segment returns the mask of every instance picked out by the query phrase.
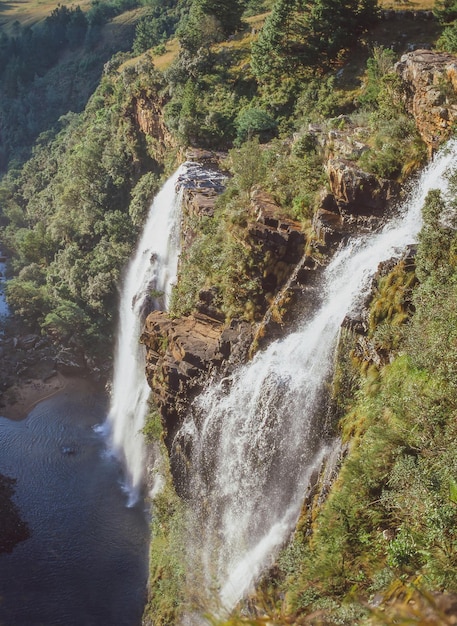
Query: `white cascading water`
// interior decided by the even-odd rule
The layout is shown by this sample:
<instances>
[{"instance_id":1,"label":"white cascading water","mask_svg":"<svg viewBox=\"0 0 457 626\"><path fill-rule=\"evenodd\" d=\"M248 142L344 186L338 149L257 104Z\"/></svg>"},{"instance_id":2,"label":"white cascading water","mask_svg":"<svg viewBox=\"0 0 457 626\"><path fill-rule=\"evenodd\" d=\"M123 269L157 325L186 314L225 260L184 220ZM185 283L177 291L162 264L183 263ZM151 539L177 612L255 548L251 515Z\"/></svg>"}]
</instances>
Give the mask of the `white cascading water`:
<instances>
[{"instance_id":1,"label":"white cascading water","mask_svg":"<svg viewBox=\"0 0 457 626\"><path fill-rule=\"evenodd\" d=\"M139 341L144 315L151 309L167 309L172 285L176 278L179 254L181 191L177 189L180 178L187 168L184 163L166 182L154 199L135 253L128 266L122 286L119 313L119 322L112 388L111 406L108 417L109 437L113 451L123 462L126 474L124 485L129 498L128 505L132 506L138 499L145 472L145 454L142 430L148 408L149 388L145 375L145 351Z\"/></svg>"},{"instance_id":2,"label":"white cascading water","mask_svg":"<svg viewBox=\"0 0 457 626\"><path fill-rule=\"evenodd\" d=\"M407 245L415 242L421 226L421 210L428 191L434 188L446 190L446 173L457 160L457 141L452 140L433 160L416 183L398 218L392 220L381 232L352 240L337 253L325 271L322 286L322 303L317 313L287 338L275 342L230 377L212 386L198 398L175 440L177 451L185 445L192 450L190 461L190 502L193 518L189 554L191 573L202 595L201 604L205 610L228 612L249 591L261 572L270 564L296 524L310 476L325 454L324 434L325 412L322 399L332 369L334 352L341 324L348 312L363 300L370 286L370 280L381 261L400 255Z\"/></svg>"}]
</instances>

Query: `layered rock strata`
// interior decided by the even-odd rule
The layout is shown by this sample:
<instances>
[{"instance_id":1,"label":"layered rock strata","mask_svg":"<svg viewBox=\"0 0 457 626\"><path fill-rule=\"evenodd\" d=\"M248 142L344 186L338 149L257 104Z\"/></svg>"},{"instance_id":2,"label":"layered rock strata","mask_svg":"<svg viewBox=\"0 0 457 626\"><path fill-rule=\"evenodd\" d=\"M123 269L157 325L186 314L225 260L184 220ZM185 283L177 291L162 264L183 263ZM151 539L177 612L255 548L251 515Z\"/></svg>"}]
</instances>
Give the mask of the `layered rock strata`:
<instances>
[{"instance_id":1,"label":"layered rock strata","mask_svg":"<svg viewBox=\"0 0 457 626\"><path fill-rule=\"evenodd\" d=\"M198 313L173 320L166 312L155 311L147 317L140 341L147 347L146 375L156 404L166 425L166 443L170 446L174 435L193 397L201 391L214 369L220 369L223 363L226 372L238 364L245 361L252 341L252 327L248 322L234 321L228 326L219 321Z\"/></svg>"}]
</instances>

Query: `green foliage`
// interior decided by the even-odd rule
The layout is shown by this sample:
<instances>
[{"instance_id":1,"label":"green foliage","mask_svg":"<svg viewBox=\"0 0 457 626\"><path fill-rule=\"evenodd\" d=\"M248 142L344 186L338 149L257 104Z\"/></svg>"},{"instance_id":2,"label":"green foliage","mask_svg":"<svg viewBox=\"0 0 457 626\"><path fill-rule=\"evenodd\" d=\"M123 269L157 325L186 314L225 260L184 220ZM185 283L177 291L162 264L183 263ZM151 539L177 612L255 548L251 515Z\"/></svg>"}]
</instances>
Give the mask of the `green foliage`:
<instances>
[{"instance_id":1,"label":"green foliage","mask_svg":"<svg viewBox=\"0 0 457 626\"><path fill-rule=\"evenodd\" d=\"M150 171L145 177L139 163L148 168L151 160L120 103L137 87L114 78L105 78L83 116L69 116L62 121L62 129L51 142L36 147L33 158L25 165L19 177L6 191L7 206L2 237L11 250L17 275L8 291L8 298L13 308L30 323L40 325L58 340L67 341L71 331L88 350L95 349L94 334L100 333L100 342L109 336L117 302L117 285L121 270L133 247L149 202L157 186L157 178Z\"/></svg>"},{"instance_id":2,"label":"green foliage","mask_svg":"<svg viewBox=\"0 0 457 626\"><path fill-rule=\"evenodd\" d=\"M33 324L39 323L43 320L43 316L49 311L51 305L47 290L45 286L37 284L35 281L18 278L9 279L6 290L7 298L10 305L18 315L24 317Z\"/></svg>"},{"instance_id":3,"label":"green foliage","mask_svg":"<svg viewBox=\"0 0 457 626\"><path fill-rule=\"evenodd\" d=\"M388 332L389 340L380 346L390 353L390 364L375 368L376 385L371 384L371 367L363 367L345 388L346 399L340 406L347 411L340 424L344 437L351 442L351 448L328 498L318 509L305 513L292 542L279 562L285 577L284 585L289 612L306 614L320 608L332 623L339 623L338 608L348 595L363 602L374 592L387 593L395 580L417 580L422 576L427 588L456 589L457 508L456 503L457 467L455 453L457 391L456 312L455 302L456 256L455 198L456 174L450 176L449 193L430 192L423 211L424 221L416 259L418 283L413 272L406 270L402 262L388 274L380 278L371 303L369 338L377 342L388 335L379 329L395 327L398 316L407 323L401 333Z\"/></svg>"},{"instance_id":4,"label":"green foliage","mask_svg":"<svg viewBox=\"0 0 457 626\"><path fill-rule=\"evenodd\" d=\"M152 503L152 512L151 535L149 554L149 595L144 613L158 626L167 626L176 622L184 609L183 598L185 579L185 572L184 567L186 555L185 536L184 507L175 492L169 474L165 479L165 484L153 498Z\"/></svg>"},{"instance_id":5,"label":"green foliage","mask_svg":"<svg viewBox=\"0 0 457 626\"><path fill-rule=\"evenodd\" d=\"M163 429L159 412L151 406L143 432L148 443L160 451L160 466L156 471L154 492L151 500L152 507L151 536L149 550L149 571L148 596L143 616L159 626L166 626L177 623L185 610L186 519L186 510L183 501L177 496L170 472L168 455L163 442Z\"/></svg>"},{"instance_id":6,"label":"green foliage","mask_svg":"<svg viewBox=\"0 0 457 626\"><path fill-rule=\"evenodd\" d=\"M404 261L400 261L387 275L380 278L372 296L368 322L369 330L369 337L373 339L377 349L389 353L398 348L403 337L403 326L410 318L413 311L412 299L413 288L416 283L416 274L414 269L406 270Z\"/></svg>"},{"instance_id":7,"label":"green foliage","mask_svg":"<svg viewBox=\"0 0 457 626\"><path fill-rule=\"evenodd\" d=\"M253 137L258 136L260 140L266 140L270 139L276 128L276 122L265 110L253 107L251 108L246 108L241 110L236 119L235 124L237 132L236 142L240 144Z\"/></svg>"},{"instance_id":8,"label":"green foliage","mask_svg":"<svg viewBox=\"0 0 457 626\"><path fill-rule=\"evenodd\" d=\"M102 28L101 22L96 24L90 18L91 12L85 14L78 6L70 7L58 5L48 17L32 27L19 25L10 35L0 31L0 88L2 95L0 102L0 116L2 120L2 129L0 145L0 172L15 164L21 164L29 158L32 144L42 133L39 144L48 140L51 127L57 124L60 116L65 115L70 111L81 111L97 85L104 65L113 52L111 46L103 45ZM115 45L128 50L131 44L130 27L125 26L123 40ZM121 0L114 12L124 10Z\"/></svg>"},{"instance_id":9,"label":"green foliage","mask_svg":"<svg viewBox=\"0 0 457 626\"><path fill-rule=\"evenodd\" d=\"M145 439L148 444L153 444L162 441L163 435L163 427L159 410L151 409L146 417L145 424L142 430Z\"/></svg>"},{"instance_id":10,"label":"green foliage","mask_svg":"<svg viewBox=\"0 0 457 626\"><path fill-rule=\"evenodd\" d=\"M438 0L435 5L434 9L434 13L437 18L443 23L449 23L456 19L457 19L457 3L453 0Z\"/></svg>"},{"instance_id":11,"label":"green foliage","mask_svg":"<svg viewBox=\"0 0 457 626\"><path fill-rule=\"evenodd\" d=\"M306 133L297 134L295 141L291 144L287 142L275 141L264 152L263 158L266 167L265 186L282 208L284 213L290 217L305 222L311 220L318 203L318 194L325 184L326 179L321 156L314 138Z\"/></svg>"},{"instance_id":12,"label":"green foliage","mask_svg":"<svg viewBox=\"0 0 457 626\"><path fill-rule=\"evenodd\" d=\"M367 61L366 79L362 93L359 97L359 102L363 105L376 107L382 87L382 82L387 75L392 72L394 64L396 60L396 56L393 50L384 48L380 46L376 46L373 50L373 55Z\"/></svg>"},{"instance_id":13,"label":"green foliage","mask_svg":"<svg viewBox=\"0 0 457 626\"><path fill-rule=\"evenodd\" d=\"M205 14L213 15L220 23L222 29L225 36L227 36L237 31L241 26L241 17L243 13L245 5L245 0L196 0L197 4L199 4Z\"/></svg>"},{"instance_id":14,"label":"green foliage","mask_svg":"<svg viewBox=\"0 0 457 626\"><path fill-rule=\"evenodd\" d=\"M455 227L455 188L456 184L455 173L450 182L451 192L445 200L439 191L433 191L428 195L424 209L424 224L420 237L420 244L417 257L417 273L420 283L414 294L414 303L416 310L408 340L408 345L417 364L443 377L448 387L454 389L457 371L457 359L456 336L457 313L455 302L457 271L457 239ZM445 358L443 358L443 346L445 346Z\"/></svg>"},{"instance_id":15,"label":"green foliage","mask_svg":"<svg viewBox=\"0 0 457 626\"><path fill-rule=\"evenodd\" d=\"M148 9L147 13L140 19L136 26L135 37L133 44L133 50L136 55L165 42L175 31L181 17L181 13L178 0L167 0L165 3L158 0L149 0L147 3Z\"/></svg>"},{"instance_id":16,"label":"green foliage","mask_svg":"<svg viewBox=\"0 0 457 626\"><path fill-rule=\"evenodd\" d=\"M391 55L383 50L375 49L374 55L368 64L368 80L365 91L359 100L370 108L374 108L370 118L370 122L372 133L372 148L362 154L359 160L360 166L382 178L403 179L425 162L427 154L425 144L421 139L414 123L405 110L402 90L403 86L398 75L391 71L390 63Z\"/></svg>"},{"instance_id":17,"label":"green foliage","mask_svg":"<svg viewBox=\"0 0 457 626\"><path fill-rule=\"evenodd\" d=\"M258 301L261 296L262 261L258 257L252 243L247 238L246 228L251 189L264 178L266 171L258 141L252 140L247 142L239 149L230 151L229 165L233 175L223 195L218 199L216 212L213 218L204 218L193 227L195 234L192 244L183 254L178 282L172 297L171 312L176 315L188 314L197 304L199 291L214 287L218 295L216 304L228 319L241 316L252 321L258 314Z\"/></svg>"},{"instance_id":18,"label":"green foliage","mask_svg":"<svg viewBox=\"0 0 457 626\"><path fill-rule=\"evenodd\" d=\"M129 214L133 224L137 227L141 226L144 222L146 218L148 210L156 192L158 191L158 184L157 177L151 172L146 172L139 180L132 191L131 200L129 207Z\"/></svg>"},{"instance_id":19,"label":"green foliage","mask_svg":"<svg viewBox=\"0 0 457 626\"><path fill-rule=\"evenodd\" d=\"M376 3L372 0L361 1L357 0L347 0L343 2L332 0L314 0L311 4L300 0L276 0L271 15L267 18L258 39L252 46L252 69L257 79L262 82L267 82L308 69L329 66L350 46L349 41L355 42L358 36L376 21Z\"/></svg>"},{"instance_id":20,"label":"green foliage","mask_svg":"<svg viewBox=\"0 0 457 626\"><path fill-rule=\"evenodd\" d=\"M444 28L440 37L438 40L437 45L438 48L447 52L453 53L457 53L457 22L454 22Z\"/></svg>"}]
</instances>

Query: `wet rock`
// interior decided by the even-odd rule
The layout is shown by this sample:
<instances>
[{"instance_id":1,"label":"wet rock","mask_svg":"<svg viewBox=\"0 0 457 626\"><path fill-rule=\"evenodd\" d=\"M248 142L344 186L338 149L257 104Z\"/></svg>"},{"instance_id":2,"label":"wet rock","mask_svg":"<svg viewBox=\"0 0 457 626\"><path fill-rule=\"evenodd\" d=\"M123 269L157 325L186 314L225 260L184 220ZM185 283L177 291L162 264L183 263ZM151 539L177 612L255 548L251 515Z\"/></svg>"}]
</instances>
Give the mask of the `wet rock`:
<instances>
[{"instance_id":1,"label":"wet rock","mask_svg":"<svg viewBox=\"0 0 457 626\"><path fill-rule=\"evenodd\" d=\"M183 209L186 216L197 217L212 217L214 213L216 199L224 191L227 175L213 166L208 166L209 155L205 162L188 162L185 174L180 177L177 182L178 186L183 189Z\"/></svg>"},{"instance_id":2,"label":"wet rock","mask_svg":"<svg viewBox=\"0 0 457 626\"><path fill-rule=\"evenodd\" d=\"M40 340L39 336L34 334L30 334L25 336L18 338L17 346L19 349L30 350L35 348Z\"/></svg>"},{"instance_id":3,"label":"wet rock","mask_svg":"<svg viewBox=\"0 0 457 626\"><path fill-rule=\"evenodd\" d=\"M30 530L26 522L21 519L19 510L13 500L16 480L12 478L0 474L0 553L11 553L18 543L29 538L30 534Z\"/></svg>"},{"instance_id":4,"label":"wet rock","mask_svg":"<svg viewBox=\"0 0 457 626\"><path fill-rule=\"evenodd\" d=\"M140 341L146 346L146 375L156 403L160 411L165 424L167 433L166 442L170 443L190 403L197 393L201 391L216 367L220 369L223 363L235 365L245 360L252 340L251 327L247 322L234 321L227 327L219 321L200 314L189 315L178 319L171 319L165 312L155 311L147 317Z\"/></svg>"},{"instance_id":5,"label":"wet rock","mask_svg":"<svg viewBox=\"0 0 457 626\"><path fill-rule=\"evenodd\" d=\"M347 232L344 222L340 213L336 211L330 211L321 207L315 211L313 222L313 228L319 240L325 243L326 246L332 246L340 241L342 236Z\"/></svg>"}]
</instances>

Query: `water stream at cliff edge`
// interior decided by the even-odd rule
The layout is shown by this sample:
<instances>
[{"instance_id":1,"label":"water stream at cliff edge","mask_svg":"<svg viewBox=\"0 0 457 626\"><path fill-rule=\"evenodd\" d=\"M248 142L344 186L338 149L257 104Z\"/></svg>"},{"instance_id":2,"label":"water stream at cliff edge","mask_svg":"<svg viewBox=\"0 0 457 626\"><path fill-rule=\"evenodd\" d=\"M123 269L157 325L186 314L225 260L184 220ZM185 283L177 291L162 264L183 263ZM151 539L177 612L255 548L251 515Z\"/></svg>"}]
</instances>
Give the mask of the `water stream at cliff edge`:
<instances>
[{"instance_id":1,"label":"water stream at cliff edge","mask_svg":"<svg viewBox=\"0 0 457 626\"><path fill-rule=\"evenodd\" d=\"M230 610L249 591L261 572L270 564L296 524L310 475L325 454L324 433L325 411L322 402L325 385L331 373L334 353L340 327L345 315L362 302L370 286L370 280L381 261L400 255L407 245L415 242L421 226L421 209L428 191L433 188L447 189L446 172L457 159L457 141L451 141L425 169L398 215L379 233L352 239L335 256L326 269L322 284L322 303L317 313L310 319L303 321L298 331L272 344L228 379L213 385L197 399L175 440L176 446L191 443L191 506L193 513L193 529L189 542L190 578L196 580L198 571L202 573L196 585L204 606L211 611Z\"/></svg>"},{"instance_id":2,"label":"water stream at cliff edge","mask_svg":"<svg viewBox=\"0 0 457 626\"><path fill-rule=\"evenodd\" d=\"M128 266L122 286L119 313L119 323L110 409L107 421L112 449L124 464L126 474L123 486L128 494L128 506L133 506L138 499L144 477L145 463L145 452L142 432L148 407L149 388L145 375L145 351L139 340L144 316L152 309L164 309L168 307L172 284L176 279L179 251L182 186L177 183L186 170L186 164L182 164L165 183L154 199L135 253Z\"/></svg>"}]
</instances>

